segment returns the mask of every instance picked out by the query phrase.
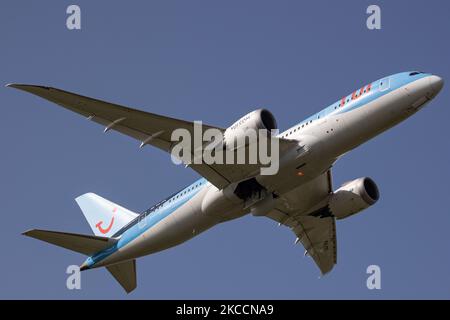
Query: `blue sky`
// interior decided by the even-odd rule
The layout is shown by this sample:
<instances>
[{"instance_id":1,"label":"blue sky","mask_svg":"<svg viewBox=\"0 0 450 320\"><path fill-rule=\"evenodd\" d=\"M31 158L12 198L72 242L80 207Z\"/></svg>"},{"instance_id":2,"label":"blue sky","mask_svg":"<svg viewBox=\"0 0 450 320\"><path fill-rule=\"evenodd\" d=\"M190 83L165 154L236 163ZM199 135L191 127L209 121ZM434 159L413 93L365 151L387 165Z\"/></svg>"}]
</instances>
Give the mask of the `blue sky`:
<instances>
[{"instance_id":1,"label":"blue sky","mask_svg":"<svg viewBox=\"0 0 450 320\"><path fill-rule=\"evenodd\" d=\"M128 296L104 269L83 273L82 290L68 291L65 286L67 265L80 264L85 259L80 255L21 236L21 232L31 228L41 228L90 234L90 229L73 199L82 193L94 192L135 211L142 211L199 177L194 171L173 165L168 155L154 148L138 149L139 142L112 132L104 136L101 127L36 97L2 87L0 93L2 120L0 135L2 148L0 189L2 208L0 232L2 259L0 266L0 298L108 299L113 298L185 299L244 298L266 299L355 298L369 299L394 298L450 298L450 263L448 231L450 212L448 204L450 151L448 147L449 91L447 86L427 108L398 126L346 155L334 167L335 188L347 180L368 175L379 184L381 200L362 214L338 222L338 264L331 274L319 280L319 271L310 258L303 258L303 247L293 245L295 237L287 228L278 227L272 220L250 216L218 226L178 247L138 260L138 289ZM375 1L382 9L382 30L370 31L366 28L366 11L369 1L120 1L38 1L5 0L0 2L0 84L15 82L49 85L152 112L225 127L253 109L265 107L274 113L281 129L291 126L365 84L389 74L415 69L437 74L450 81L448 32L450 5L449 1ZM68 31L65 25L66 9L73 2L82 9L82 31ZM381 266L382 290L368 290L366 269L371 263Z\"/></svg>"}]
</instances>

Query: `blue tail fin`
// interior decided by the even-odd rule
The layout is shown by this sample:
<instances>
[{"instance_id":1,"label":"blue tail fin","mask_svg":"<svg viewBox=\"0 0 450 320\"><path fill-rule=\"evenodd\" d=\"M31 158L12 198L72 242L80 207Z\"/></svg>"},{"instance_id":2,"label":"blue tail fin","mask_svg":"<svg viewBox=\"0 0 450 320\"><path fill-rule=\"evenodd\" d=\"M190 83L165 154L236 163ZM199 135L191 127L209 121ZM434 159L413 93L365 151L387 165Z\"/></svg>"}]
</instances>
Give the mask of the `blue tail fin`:
<instances>
[{"instance_id":1,"label":"blue tail fin","mask_svg":"<svg viewBox=\"0 0 450 320\"><path fill-rule=\"evenodd\" d=\"M95 235L110 237L121 228L138 216L139 215L93 193L87 193L75 199Z\"/></svg>"}]
</instances>

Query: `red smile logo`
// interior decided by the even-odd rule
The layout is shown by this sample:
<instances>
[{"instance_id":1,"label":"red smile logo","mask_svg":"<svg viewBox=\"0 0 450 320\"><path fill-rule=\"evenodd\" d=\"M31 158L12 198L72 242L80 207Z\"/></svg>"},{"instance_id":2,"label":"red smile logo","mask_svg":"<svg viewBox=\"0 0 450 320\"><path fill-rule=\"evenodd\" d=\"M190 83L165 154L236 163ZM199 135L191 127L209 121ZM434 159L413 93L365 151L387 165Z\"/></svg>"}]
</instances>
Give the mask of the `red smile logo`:
<instances>
[{"instance_id":1,"label":"red smile logo","mask_svg":"<svg viewBox=\"0 0 450 320\"><path fill-rule=\"evenodd\" d=\"M102 234L107 234L111 229L114 223L114 215L111 219L111 220L108 227L107 228L103 228L102 225L103 225L103 221L99 221L95 226ZM115 208L114 207L113 212L116 212L117 208Z\"/></svg>"}]
</instances>

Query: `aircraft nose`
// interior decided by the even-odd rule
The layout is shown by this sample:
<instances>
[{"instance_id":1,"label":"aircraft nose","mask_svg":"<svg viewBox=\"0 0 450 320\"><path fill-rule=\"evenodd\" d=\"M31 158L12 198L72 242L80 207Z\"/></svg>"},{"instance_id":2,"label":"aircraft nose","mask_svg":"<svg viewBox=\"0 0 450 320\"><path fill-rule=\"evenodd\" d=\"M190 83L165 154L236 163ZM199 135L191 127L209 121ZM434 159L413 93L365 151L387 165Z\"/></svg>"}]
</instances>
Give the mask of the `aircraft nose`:
<instances>
[{"instance_id":1,"label":"aircraft nose","mask_svg":"<svg viewBox=\"0 0 450 320\"><path fill-rule=\"evenodd\" d=\"M440 77L435 75L431 75L429 78L429 84L430 86L434 96L438 94L441 90L442 89L444 84L444 80Z\"/></svg>"}]
</instances>

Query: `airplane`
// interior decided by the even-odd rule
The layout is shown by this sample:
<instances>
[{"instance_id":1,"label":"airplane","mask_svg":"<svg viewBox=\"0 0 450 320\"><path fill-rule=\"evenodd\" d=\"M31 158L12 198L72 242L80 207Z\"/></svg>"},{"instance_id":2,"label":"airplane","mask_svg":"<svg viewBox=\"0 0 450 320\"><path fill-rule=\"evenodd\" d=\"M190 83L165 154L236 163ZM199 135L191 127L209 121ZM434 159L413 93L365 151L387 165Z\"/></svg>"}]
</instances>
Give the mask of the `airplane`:
<instances>
[{"instance_id":1,"label":"airplane","mask_svg":"<svg viewBox=\"0 0 450 320\"><path fill-rule=\"evenodd\" d=\"M75 199L95 235L89 235L34 229L23 234L88 256L80 267L81 271L102 267L107 269L128 294L137 287L136 272L136 259L140 257L173 247L186 241L220 223L250 214L267 217L291 229L296 237L295 244L301 243L305 249L305 254L310 256L323 274L329 273L337 262L336 221L354 215L375 204L379 199L380 194L376 183L367 176L350 181L335 190L332 184L332 166L342 155L406 119L420 110L440 92L444 84L443 79L433 74L415 71L394 74L375 81L340 99L326 108L281 133L269 136L279 142L279 169L276 175L262 175L256 169L262 165L192 163L187 166L201 174L201 178L141 213L134 212L92 193L82 195ZM193 122L175 119L114 104L49 87L23 84L10 84L6 86L25 91L50 101L105 126L105 131L114 130L138 140L141 147L151 145L170 153L172 148L171 133L179 127L193 132ZM262 129L268 132L277 128L276 119L268 109L258 109L246 115L228 128L204 125L204 128L217 128L225 137L237 138L246 129Z\"/></svg>"}]
</instances>

